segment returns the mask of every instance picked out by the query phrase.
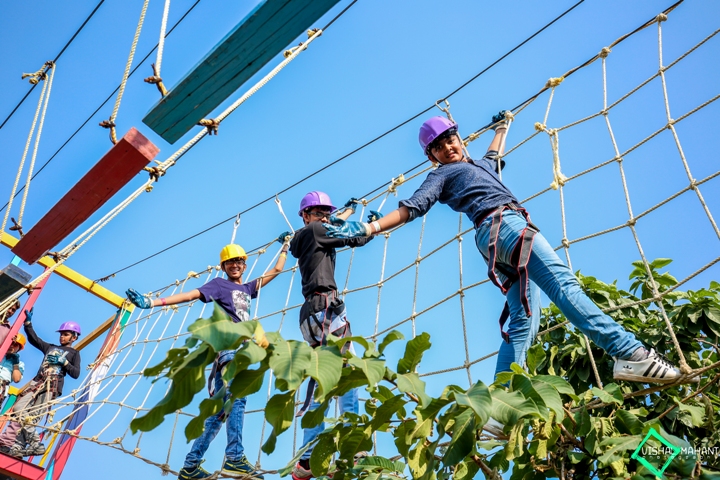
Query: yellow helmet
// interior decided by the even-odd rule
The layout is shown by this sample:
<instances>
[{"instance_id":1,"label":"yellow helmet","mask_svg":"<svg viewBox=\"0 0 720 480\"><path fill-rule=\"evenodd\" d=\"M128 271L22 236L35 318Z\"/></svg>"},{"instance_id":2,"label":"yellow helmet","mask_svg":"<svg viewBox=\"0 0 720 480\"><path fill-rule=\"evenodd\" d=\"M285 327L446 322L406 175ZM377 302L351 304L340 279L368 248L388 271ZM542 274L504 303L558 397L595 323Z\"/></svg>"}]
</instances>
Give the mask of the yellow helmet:
<instances>
[{"instance_id":1,"label":"yellow helmet","mask_svg":"<svg viewBox=\"0 0 720 480\"><path fill-rule=\"evenodd\" d=\"M20 333L17 333L13 340L14 343L18 343L20 346L20 350L24 349L24 348L26 344L26 339L24 335Z\"/></svg>"},{"instance_id":2,"label":"yellow helmet","mask_svg":"<svg viewBox=\"0 0 720 480\"><path fill-rule=\"evenodd\" d=\"M235 258L241 258L247 260L248 257L245 251L241 246L234 244L229 244L222 248L220 255L220 262L221 264L230 259Z\"/></svg>"}]
</instances>

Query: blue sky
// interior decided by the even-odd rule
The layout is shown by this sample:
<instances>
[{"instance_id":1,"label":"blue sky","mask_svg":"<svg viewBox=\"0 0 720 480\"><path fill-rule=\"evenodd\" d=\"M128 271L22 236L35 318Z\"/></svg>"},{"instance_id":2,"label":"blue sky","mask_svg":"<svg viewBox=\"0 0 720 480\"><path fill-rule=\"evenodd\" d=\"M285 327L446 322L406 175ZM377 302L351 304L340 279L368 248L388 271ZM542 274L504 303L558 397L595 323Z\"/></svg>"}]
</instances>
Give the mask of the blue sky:
<instances>
[{"instance_id":1,"label":"blue sky","mask_svg":"<svg viewBox=\"0 0 720 480\"><path fill-rule=\"evenodd\" d=\"M103 277L255 205L421 111L447 95L575 2L479 2L455 0L442 4L423 0L387 2L359 1L278 76L222 123L218 136L205 138L162 178L151 193L144 194L68 261L68 266L93 279ZM549 78L559 76L668 7L670 2L587 1L449 99L463 135L485 125L497 110L511 108L538 92ZM52 155L120 82L142 1L105 2L59 60L38 157L38 168ZM0 6L0 90L0 122L30 88L19 75L36 70L58 52L98 2L79 0L72 2L14 2ZM338 205L373 190L423 161L416 131L427 114L279 196L294 228L302 226L296 214L298 201L308 190L326 190ZM687 192L638 221L637 232L647 258L670 257L676 261L668 269L680 280L718 257L718 239L694 192ZM166 41L161 75L170 88L252 8L256 2L201 1ZM24 224L32 225L111 147L106 131L96 125L111 114L113 99L61 151L32 184ZM572 240L623 224L629 218L618 166L614 163L570 182L564 190L568 238ZM218 253L233 235L232 221L115 276L103 285L120 294L129 287L150 292L216 263ZM667 130L626 156L623 165L633 210L637 215L689 185L672 133ZM716 36L665 73L671 116L677 118L718 94L720 41ZM88 332L114 313L112 307L59 278L51 278L36 307L35 326L43 338L53 339L58 324L73 318ZM347 295L347 304L355 333L373 334L376 316L381 330L412 315L415 279L414 266L382 286L379 311L377 286ZM570 247L573 269L627 287L630 265L640 254L628 227ZM658 71L657 26L652 26L615 47L607 60L608 101L612 103ZM618 147L622 153L667 123L662 88L657 78L609 112ZM424 372L459 366L466 357L458 296L416 318L416 332L429 331L435 346L422 366ZM714 102L675 126L693 178L700 180L717 171L719 103ZM598 62L572 75L556 90L547 125L553 129L602 110L602 71ZM663 23L663 53L666 65L717 29L718 6L712 2L684 2ZM552 151L546 133L533 138L509 156L503 180L521 200L547 188L552 179ZM599 117L559 133L562 172L569 177L615 156L604 120ZM468 290L464 302L470 360L496 350L500 340L496 323L503 301L495 287L485 284ZM102 469L104 478L162 478L158 469L112 449L80 441L66 469L66 478L84 478ZM415 306L418 313L459 289L458 241L421 261ZM160 95L141 79L150 75L154 54L129 81L116 121L120 136L133 125L162 149L157 159L165 160L183 141L170 146L140 122ZM39 94L37 88L0 131L3 148L0 166L0 206L7 201ZM243 215L236 240L248 250L266 244L288 227L271 200ZM412 263L417 255L422 222L417 221L391 235L387 245L385 277ZM379 281L383 264L384 237L355 252L347 288L356 289ZM551 190L525 205L552 245L560 246L562 231L559 194ZM427 217L420 255L427 255L458 233L458 215L438 204ZM299 279L284 274L261 293L260 316L300 303ZM543 120L548 100L547 92L518 115L507 140L510 147L534 133L533 123ZM135 58L138 62L157 43L163 1L151 1ZM485 266L468 233L462 243L463 284L468 285L485 279ZM140 455L165 463L173 418L156 432L143 436ZM256 461L262 425L261 414L247 414L244 441L249 459ZM117 371L134 371L160 361L166 340L151 359L137 346ZM263 320L270 331L281 326L284 337L298 338L295 309ZM285 465L292 453L292 431L280 439L275 455L261 458L265 469ZM180 333L201 311L196 306L181 326L182 309L172 320L161 317L149 336L156 339L161 328ZM468 384L465 370L426 378L430 392L438 393L446 383ZM114 417L116 408L106 404L85 427L84 434L96 434ZM181 419L169 458L170 467L178 470L189 447L184 444ZM699 187L711 213L720 207L717 178ZM206 469L219 469L225 441L223 430L208 452ZM418 186L422 177L406 182L382 209L386 213ZM471 367L472 380L491 381L495 361L491 359ZM95 220L146 180L139 174L90 221ZM128 418L125 412L99 438L107 442L123 434ZM719 276L715 265L689 282L687 288L697 289ZM195 1L172 1L169 25L174 24ZM126 400L139 406L150 384L143 379ZM279 247L276 243L259 259L254 276L267 267ZM344 286L350 253L340 254L336 278ZM490 139L485 135L470 145L471 156L482 156ZM248 409L261 409L267 397L267 386L249 400ZM33 372L40 356L29 347L22 356ZM350 2L343 0L315 26L322 26ZM128 389L124 382L109 398L120 402ZM94 358L98 345L82 352L86 364ZM0 249L0 265L11 261L11 252ZM159 400L161 386L156 386L147 403ZM125 448L134 449L137 436L125 439ZM403 352L390 349L391 363ZM195 288L203 280L191 280L185 288ZM398 328L410 337L409 322ZM36 276L40 268L24 266ZM462 231L471 227L463 218Z\"/></svg>"}]
</instances>

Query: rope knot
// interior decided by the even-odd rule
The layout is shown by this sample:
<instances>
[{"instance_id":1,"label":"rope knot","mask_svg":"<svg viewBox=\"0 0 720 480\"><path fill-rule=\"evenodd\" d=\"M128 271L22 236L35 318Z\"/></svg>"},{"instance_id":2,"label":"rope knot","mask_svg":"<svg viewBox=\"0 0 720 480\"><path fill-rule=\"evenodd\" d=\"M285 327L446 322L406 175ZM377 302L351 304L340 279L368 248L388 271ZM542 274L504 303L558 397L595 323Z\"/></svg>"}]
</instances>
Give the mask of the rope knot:
<instances>
[{"instance_id":1,"label":"rope knot","mask_svg":"<svg viewBox=\"0 0 720 480\"><path fill-rule=\"evenodd\" d=\"M564 81L564 77L560 76L562 77L551 77L547 82L545 86L547 88L554 88L558 86Z\"/></svg>"},{"instance_id":2,"label":"rope knot","mask_svg":"<svg viewBox=\"0 0 720 480\"><path fill-rule=\"evenodd\" d=\"M400 174L397 178L392 178L391 180L391 184L388 188L388 192L394 193L396 197L397 195L397 187L401 185L405 182L404 174Z\"/></svg>"},{"instance_id":3,"label":"rope knot","mask_svg":"<svg viewBox=\"0 0 720 480\"><path fill-rule=\"evenodd\" d=\"M600 51L598 55L602 58L607 58L607 57L612 50L608 47L603 47L601 51Z\"/></svg>"},{"instance_id":4,"label":"rope knot","mask_svg":"<svg viewBox=\"0 0 720 480\"><path fill-rule=\"evenodd\" d=\"M546 128L547 127L543 124L539 122L535 122L534 125L535 130L539 132L541 132L545 130Z\"/></svg>"},{"instance_id":5,"label":"rope knot","mask_svg":"<svg viewBox=\"0 0 720 480\"><path fill-rule=\"evenodd\" d=\"M322 34L322 30L318 28L315 28L308 30L307 33L308 38L312 37L313 36L317 33Z\"/></svg>"},{"instance_id":6,"label":"rope knot","mask_svg":"<svg viewBox=\"0 0 720 480\"><path fill-rule=\"evenodd\" d=\"M629 226L633 226L637 223L637 219L636 218L632 218L628 220L627 225Z\"/></svg>"},{"instance_id":7,"label":"rope knot","mask_svg":"<svg viewBox=\"0 0 720 480\"><path fill-rule=\"evenodd\" d=\"M294 54L297 50L303 47L303 43L301 41L298 45L287 50L283 53L284 58L288 58Z\"/></svg>"},{"instance_id":8,"label":"rope knot","mask_svg":"<svg viewBox=\"0 0 720 480\"><path fill-rule=\"evenodd\" d=\"M99 123L99 126L110 129L110 137L113 144L117 144L116 127L116 125L112 119L107 119L109 120L103 120L103 121Z\"/></svg>"},{"instance_id":9,"label":"rope knot","mask_svg":"<svg viewBox=\"0 0 720 480\"><path fill-rule=\"evenodd\" d=\"M171 473L170 466L166 463L159 466L162 472L161 473L162 476L166 476L170 474L168 473Z\"/></svg>"},{"instance_id":10,"label":"rope knot","mask_svg":"<svg viewBox=\"0 0 720 480\"><path fill-rule=\"evenodd\" d=\"M13 231L17 231L22 238L24 234L21 224L20 224L16 221L14 217L11 217L11 220L13 224L14 225L9 227L9 230Z\"/></svg>"},{"instance_id":11,"label":"rope knot","mask_svg":"<svg viewBox=\"0 0 720 480\"><path fill-rule=\"evenodd\" d=\"M153 62L152 66L153 72L153 76L147 77L143 81L150 84L155 84L163 97L167 95L167 90L163 83L162 79L159 75L156 65Z\"/></svg>"},{"instance_id":12,"label":"rope knot","mask_svg":"<svg viewBox=\"0 0 720 480\"><path fill-rule=\"evenodd\" d=\"M476 132L469 134L467 138L467 139L463 141L463 143L466 147L470 144L469 143L479 138L480 134Z\"/></svg>"},{"instance_id":13,"label":"rope knot","mask_svg":"<svg viewBox=\"0 0 720 480\"><path fill-rule=\"evenodd\" d=\"M692 190L696 190L698 186L697 181L696 179L692 179L690 183L689 188Z\"/></svg>"},{"instance_id":14,"label":"rope knot","mask_svg":"<svg viewBox=\"0 0 720 480\"><path fill-rule=\"evenodd\" d=\"M201 119L198 123L198 125L205 126L208 131L208 135L218 135L219 121L215 119Z\"/></svg>"},{"instance_id":15,"label":"rope knot","mask_svg":"<svg viewBox=\"0 0 720 480\"><path fill-rule=\"evenodd\" d=\"M191 271L189 273L188 271L187 278L193 277L191 278L198 278L201 276L197 272Z\"/></svg>"},{"instance_id":16,"label":"rope knot","mask_svg":"<svg viewBox=\"0 0 720 480\"><path fill-rule=\"evenodd\" d=\"M41 81L46 80L47 76L47 72L50 68L54 67L54 62L48 61L44 63L43 67L39 70L33 73L24 73L21 75L21 79L29 78L29 83L36 85Z\"/></svg>"},{"instance_id":17,"label":"rope knot","mask_svg":"<svg viewBox=\"0 0 720 480\"><path fill-rule=\"evenodd\" d=\"M662 13L661 13L657 15L656 20L658 22L662 22L667 20L668 18L666 14Z\"/></svg>"},{"instance_id":18,"label":"rope knot","mask_svg":"<svg viewBox=\"0 0 720 480\"><path fill-rule=\"evenodd\" d=\"M562 244L564 248L568 249L570 246L570 244L567 238L563 238L561 244Z\"/></svg>"}]
</instances>

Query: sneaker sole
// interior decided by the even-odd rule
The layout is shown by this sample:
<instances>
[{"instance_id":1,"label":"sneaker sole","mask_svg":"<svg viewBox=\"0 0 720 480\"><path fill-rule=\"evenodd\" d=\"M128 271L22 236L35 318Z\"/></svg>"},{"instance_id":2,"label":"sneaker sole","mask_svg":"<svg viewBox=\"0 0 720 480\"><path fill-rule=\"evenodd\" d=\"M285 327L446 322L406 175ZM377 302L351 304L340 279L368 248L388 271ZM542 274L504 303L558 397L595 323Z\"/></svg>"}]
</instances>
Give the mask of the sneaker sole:
<instances>
[{"instance_id":1,"label":"sneaker sole","mask_svg":"<svg viewBox=\"0 0 720 480\"><path fill-rule=\"evenodd\" d=\"M264 480L264 476L260 476L259 474L252 472L243 472L233 471L222 469L221 472L224 475L237 478L252 478L260 480Z\"/></svg>"},{"instance_id":2,"label":"sneaker sole","mask_svg":"<svg viewBox=\"0 0 720 480\"><path fill-rule=\"evenodd\" d=\"M667 384L674 383L680 379L678 378L664 379L634 375L619 373L613 375L614 380L622 380L635 382L646 383L650 383ZM688 383L695 383L693 382L685 382Z\"/></svg>"}]
</instances>

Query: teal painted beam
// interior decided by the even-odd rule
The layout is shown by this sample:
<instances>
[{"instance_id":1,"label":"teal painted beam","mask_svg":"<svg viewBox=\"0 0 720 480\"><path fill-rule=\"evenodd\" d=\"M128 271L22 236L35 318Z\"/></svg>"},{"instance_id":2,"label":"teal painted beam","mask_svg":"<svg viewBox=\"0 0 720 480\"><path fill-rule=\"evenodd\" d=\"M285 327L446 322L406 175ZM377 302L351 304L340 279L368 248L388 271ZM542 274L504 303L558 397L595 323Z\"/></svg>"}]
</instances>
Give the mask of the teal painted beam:
<instances>
[{"instance_id":1,"label":"teal painted beam","mask_svg":"<svg viewBox=\"0 0 720 480\"><path fill-rule=\"evenodd\" d=\"M169 143L174 143L238 89L274 57L285 49L340 0L263 0L174 87L144 117L143 122Z\"/></svg>"}]
</instances>

